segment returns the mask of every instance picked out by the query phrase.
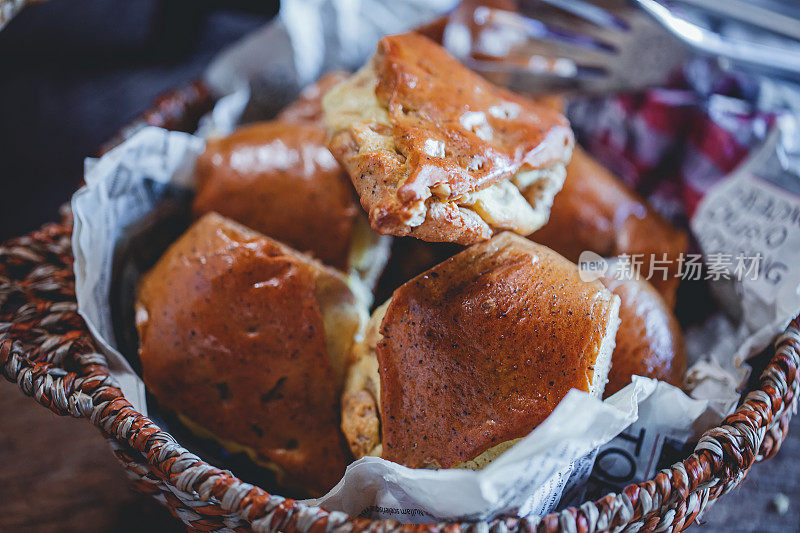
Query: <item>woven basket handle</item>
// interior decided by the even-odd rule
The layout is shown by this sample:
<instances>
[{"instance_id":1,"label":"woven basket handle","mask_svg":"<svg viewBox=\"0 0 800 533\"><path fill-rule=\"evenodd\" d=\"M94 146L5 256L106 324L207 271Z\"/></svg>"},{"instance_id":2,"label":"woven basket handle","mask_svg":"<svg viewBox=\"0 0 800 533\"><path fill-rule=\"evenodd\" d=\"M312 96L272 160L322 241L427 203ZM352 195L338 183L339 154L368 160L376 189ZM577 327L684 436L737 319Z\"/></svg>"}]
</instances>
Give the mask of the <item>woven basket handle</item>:
<instances>
[{"instance_id":1,"label":"woven basket handle","mask_svg":"<svg viewBox=\"0 0 800 533\"><path fill-rule=\"evenodd\" d=\"M116 383L110 375L95 375L84 377L48 362L31 362L31 355L26 353L21 342L4 339L0 344L0 360L3 364L1 368L3 376L10 381L17 383L21 391L58 415L80 418L90 418L94 407L91 391L96 389L99 381L104 385L116 387ZM97 364L104 364L103 357L98 354L83 354L80 358L84 360L92 357L97 358Z\"/></svg>"},{"instance_id":2,"label":"woven basket handle","mask_svg":"<svg viewBox=\"0 0 800 533\"><path fill-rule=\"evenodd\" d=\"M71 211L64 205L61 224L49 224L26 236L11 240L0 246L0 372L7 380L17 383L21 391L58 415L90 418L97 399L123 396L116 381L109 373L105 357L100 354L78 311L75 299L71 247Z\"/></svg>"}]
</instances>

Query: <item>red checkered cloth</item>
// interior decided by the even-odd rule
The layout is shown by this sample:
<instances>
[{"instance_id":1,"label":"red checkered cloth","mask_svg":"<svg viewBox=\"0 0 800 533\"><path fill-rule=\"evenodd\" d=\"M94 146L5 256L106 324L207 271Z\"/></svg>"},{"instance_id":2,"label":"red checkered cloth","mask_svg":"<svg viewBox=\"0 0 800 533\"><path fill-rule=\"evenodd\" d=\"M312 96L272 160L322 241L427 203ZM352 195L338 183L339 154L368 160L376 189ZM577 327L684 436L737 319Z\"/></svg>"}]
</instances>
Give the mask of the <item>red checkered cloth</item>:
<instances>
[{"instance_id":1,"label":"red checkered cloth","mask_svg":"<svg viewBox=\"0 0 800 533\"><path fill-rule=\"evenodd\" d=\"M569 101L568 113L580 143L602 163L645 198L665 217L684 227L709 188L730 173L764 138L775 122L775 112L757 109L758 83L754 78L723 73L707 62L697 60L687 64L668 86L635 93L604 97L582 98Z\"/></svg>"}]
</instances>

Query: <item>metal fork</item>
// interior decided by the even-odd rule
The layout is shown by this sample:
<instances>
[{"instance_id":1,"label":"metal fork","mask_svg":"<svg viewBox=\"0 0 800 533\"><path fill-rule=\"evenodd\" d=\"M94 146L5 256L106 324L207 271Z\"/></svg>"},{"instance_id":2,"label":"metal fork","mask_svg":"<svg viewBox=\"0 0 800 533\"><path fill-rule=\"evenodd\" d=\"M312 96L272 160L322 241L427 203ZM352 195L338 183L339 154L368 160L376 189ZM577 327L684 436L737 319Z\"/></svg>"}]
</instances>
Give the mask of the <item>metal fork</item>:
<instances>
[{"instance_id":1,"label":"metal fork","mask_svg":"<svg viewBox=\"0 0 800 533\"><path fill-rule=\"evenodd\" d=\"M667 6L655 0L525 0L514 3L504 0L467 0L452 14L444 32L444 46L468 66L493 81L517 91L532 93L564 92L598 93L638 89L664 83L677 66L693 53L722 59L738 68L756 69L780 76L800 76L800 6L795 16L791 8L782 12L768 5L768 0L759 5L741 0L680 0ZM788 45L774 36L768 44L742 38L722 35L697 23L698 15L718 21L736 21L790 41Z\"/></svg>"}]
</instances>

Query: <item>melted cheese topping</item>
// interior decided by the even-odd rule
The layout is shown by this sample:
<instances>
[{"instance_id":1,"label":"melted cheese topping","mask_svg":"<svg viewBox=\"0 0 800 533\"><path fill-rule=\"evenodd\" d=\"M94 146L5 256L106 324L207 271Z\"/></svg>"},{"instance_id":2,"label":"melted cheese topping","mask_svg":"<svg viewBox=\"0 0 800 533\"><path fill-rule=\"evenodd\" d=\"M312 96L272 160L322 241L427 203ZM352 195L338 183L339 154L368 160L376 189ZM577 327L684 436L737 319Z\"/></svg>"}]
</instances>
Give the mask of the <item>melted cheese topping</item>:
<instances>
[{"instance_id":1,"label":"melted cheese topping","mask_svg":"<svg viewBox=\"0 0 800 533\"><path fill-rule=\"evenodd\" d=\"M423 223L428 210L437 208L436 204L454 203L459 207L475 214L496 231L509 230L522 235L528 235L544 225L547 221L554 196L561 188L566 174L562 163L549 168L541 169L522 168L508 180L497 183L454 199L450 199L451 187L445 182L433 183L423 201L418 202L413 210L415 214L406 222L413 228ZM356 143L358 154L363 155L383 150L396 151L395 143L391 133L392 128L387 110L378 100L375 90L378 78L372 60L355 74L329 91L323 99L325 126L333 133L349 129ZM476 132L482 138L487 136L486 116L482 113L468 111L463 114L462 123ZM441 157L445 155L444 142L431 138L425 141L425 150L428 155ZM510 101L503 110L507 115L515 109Z\"/></svg>"}]
</instances>

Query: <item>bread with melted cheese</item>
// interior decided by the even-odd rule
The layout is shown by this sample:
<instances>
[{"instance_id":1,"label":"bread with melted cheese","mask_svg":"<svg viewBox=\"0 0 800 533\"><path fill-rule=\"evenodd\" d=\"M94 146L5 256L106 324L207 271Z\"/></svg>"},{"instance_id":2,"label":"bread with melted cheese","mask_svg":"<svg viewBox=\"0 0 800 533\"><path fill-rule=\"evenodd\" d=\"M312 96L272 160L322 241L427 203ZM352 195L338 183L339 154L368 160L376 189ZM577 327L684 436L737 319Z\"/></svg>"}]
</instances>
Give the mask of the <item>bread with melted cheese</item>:
<instances>
[{"instance_id":1,"label":"bread with melted cheese","mask_svg":"<svg viewBox=\"0 0 800 533\"><path fill-rule=\"evenodd\" d=\"M546 223L552 199L561 187L573 145L573 135L566 120L559 112L493 85L457 62L441 47L420 34L412 33L382 38L375 56L358 72L323 97L324 120L331 135L330 150L349 173L375 232L400 236L408 235L429 241L471 244L485 240L506 229L526 236Z\"/></svg>"}]
</instances>

